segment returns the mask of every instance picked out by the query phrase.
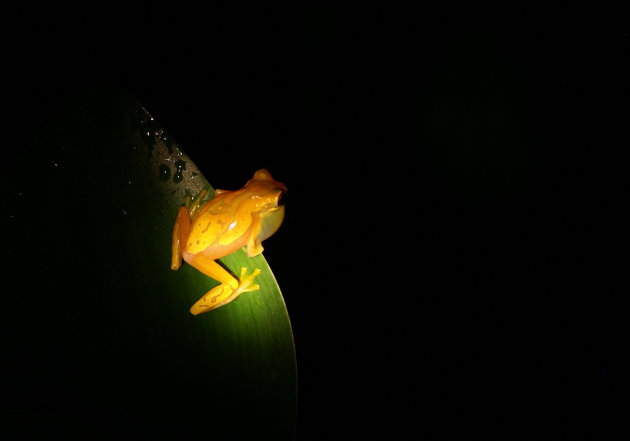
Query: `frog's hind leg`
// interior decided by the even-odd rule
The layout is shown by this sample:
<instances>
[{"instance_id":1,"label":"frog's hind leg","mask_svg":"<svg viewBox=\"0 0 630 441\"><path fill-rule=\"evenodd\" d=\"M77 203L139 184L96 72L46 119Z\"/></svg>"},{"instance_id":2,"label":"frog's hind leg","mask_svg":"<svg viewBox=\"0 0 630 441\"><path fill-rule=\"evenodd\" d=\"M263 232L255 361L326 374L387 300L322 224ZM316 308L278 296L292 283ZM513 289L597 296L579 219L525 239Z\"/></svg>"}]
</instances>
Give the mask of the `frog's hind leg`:
<instances>
[{"instance_id":1,"label":"frog's hind leg","mask_svg":"<svg viewBox=\"0 0 630 441\"><path fill-rule=\"evenodd\" d=\"M241 268L240 281L239 281L215 261L205 259L202 257L194 257L188 262L194 267L203 273L212 278L222 283L210 290L191 307L190 312L194 315L210 311L226 304L234 300L242 293L260 289L258 284L253 283L256 276L261 273L259 269L254 270L249 276L246 276L247 268Z\"/></svg>"},{"instance_id":2,"label":"frog's hind leg","mask_svg":"<svg viewBox=\"0 0 630 441\"><path fill-rule=\"evenodd\" d=\"M255 291L260 289L260 285L253 283L256 277L256 276L260 274L260 269L256 268L249 276L246 276L247 268L242 266L238 287L233 292L228 295L222 300L218 299L217 303L207 310L215 309L228 303L234 300L241 294L247 292ZM212 295L212 291L209 293L211 298ZM204 310L200 312L207 312ZM193 308L191 308L192 313Z\"/></svg>"},{"instance_id":3,"label":"frog's hind leg","mask_svg":"<svg viewBox=\"0 0 630 441\"><path fill-rule=\"evenodd\" d=\"M208 292L191 307L190 312L195 315L212 310L234 298L232 296L238 288L239 284L237 280L231 274L215 261L207 259L202 256L194 256L188 261L191 265L204 274L222 283L215 287Z\"/></svg>"}]
</instances>

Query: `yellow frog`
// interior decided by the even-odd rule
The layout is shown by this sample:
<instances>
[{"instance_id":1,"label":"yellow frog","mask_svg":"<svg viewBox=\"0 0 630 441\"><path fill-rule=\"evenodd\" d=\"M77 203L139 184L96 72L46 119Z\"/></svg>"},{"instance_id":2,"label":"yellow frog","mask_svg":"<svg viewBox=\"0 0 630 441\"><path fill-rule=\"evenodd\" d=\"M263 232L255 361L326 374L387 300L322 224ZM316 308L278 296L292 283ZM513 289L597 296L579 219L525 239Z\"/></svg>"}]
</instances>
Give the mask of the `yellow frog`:
<instances>
[{"instance_id":1,"label":"yellow frog","mask_svg":"<svg viewBox=\"0 0 630 441\"><path fill-rule=\"evenodd\" d=\"M239 281L215 261L245 246L249 257L255 256L264 251L261 242L276 232L282 223L284 216L284 206L279 204L282 195L288 188L281 182L275 181L268 170L260 168L242 189L233 191L215 190L215 197L202 205L201 201L207 193L204 189L193 203L188 197L185 208L180 206L173 231L171 270L180 269L182 258L198 270L222 283L208 292L191 307L190 312L195 315L215 309L232 301L242 293L259 289L259 285L252 283L261 270L257 268L247 277L247 268L242 267Z\"/></svg>"}]
</instances>

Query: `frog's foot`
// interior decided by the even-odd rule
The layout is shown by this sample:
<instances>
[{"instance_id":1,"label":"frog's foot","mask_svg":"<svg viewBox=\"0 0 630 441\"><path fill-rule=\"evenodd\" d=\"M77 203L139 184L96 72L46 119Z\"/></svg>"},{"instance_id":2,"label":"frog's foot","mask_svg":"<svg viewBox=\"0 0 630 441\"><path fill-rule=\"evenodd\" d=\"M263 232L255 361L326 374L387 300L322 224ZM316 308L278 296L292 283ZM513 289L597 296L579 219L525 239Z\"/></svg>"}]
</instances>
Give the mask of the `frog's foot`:
<instances>
[{"instance_id":1,"label":"frog's foot","mask_svg":"<svg viewBox=\"0 0 630 441\"><path fill-rule=\"evenodd\" d=\"M247 271L247 267L241 267L241 270L239 280L239 285L235 292L239 294L241 293L255 291L260 289L259 285L253 283L256 276L258 276L261 272L259 268L257 268L248 276L246 276Z\"/></svg>"},{"instance_id":2,"label":"frog's foot","mask_svg":"<svg viewBox=\"0 0 630 441\"><path fill-rule=\"evenodd\" d=\"M220 285L213 288L195 303L190 310L191 314L196 315L213 310L230 302L238 297L241 293L254 291L261 288L258 284L253 283L256 276L260 274L260 269L256 268L249 276L246 276L247 268L243 267L241 269L239 285L236 289L226 283Z\"/></svg>"}]
</instances>

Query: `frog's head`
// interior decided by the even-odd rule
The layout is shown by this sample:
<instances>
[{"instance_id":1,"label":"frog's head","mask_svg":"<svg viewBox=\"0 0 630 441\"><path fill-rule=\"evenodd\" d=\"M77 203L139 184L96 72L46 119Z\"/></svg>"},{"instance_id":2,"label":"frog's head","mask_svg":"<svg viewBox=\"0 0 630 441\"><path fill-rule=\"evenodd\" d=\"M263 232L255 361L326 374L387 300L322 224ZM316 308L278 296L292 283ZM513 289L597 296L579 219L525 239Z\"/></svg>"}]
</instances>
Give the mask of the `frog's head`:
<instances>
[{"instance_id":1,"label":"frog's head","mask_svg":"<svg viewBox=\"0 0 630 441\"><path fill-rule=\"evenodd\" d=\"M253 192L258 200L259 209L258 213L260 217L262 229L258 237L259 240L262 241L274 234L278 230L284 219L284 205L282 205L282 197L287 192L287 188L284 183L274 180L270 172L265 169L260 169L255 172L254 177L247 182L246 187L249 191Z\"/></svg>"}]
</instances>

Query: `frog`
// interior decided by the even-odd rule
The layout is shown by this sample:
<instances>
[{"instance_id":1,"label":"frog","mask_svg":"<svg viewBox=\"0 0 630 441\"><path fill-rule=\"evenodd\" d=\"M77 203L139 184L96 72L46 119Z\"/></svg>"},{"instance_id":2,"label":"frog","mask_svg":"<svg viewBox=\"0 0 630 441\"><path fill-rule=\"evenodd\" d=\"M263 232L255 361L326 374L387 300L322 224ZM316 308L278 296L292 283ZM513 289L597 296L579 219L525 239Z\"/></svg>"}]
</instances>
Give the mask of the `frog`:
<instances>
[{"instance_id":1,"label":"frog","mask_svg":"<svg viewBox=\"0 0 630 441\"><path fill-rule=\"evenodd\" d=\"M217 286L211 289L192 305L189 312L195 316L221 307L235 300L240 294L259 290L260 286L254 280L262 271L256 267L249 275L247 267L241 267L238 279L219 264L217 260L238 250L244 248L250 258L262 253L263 249L262 242L278 231L284 219L285 209L282 200L287 188L285 184L275 180L267 169L258 169L242 189L232 191L216 189L212 199L202 202L208 196L208 190L202 190L193 202L192 196L187 196L184 205L179 207L172 234L172 246L171 269L175 271L181 267L182 259L202 273L221 283Z\"/></svg>"}]
</instances>

